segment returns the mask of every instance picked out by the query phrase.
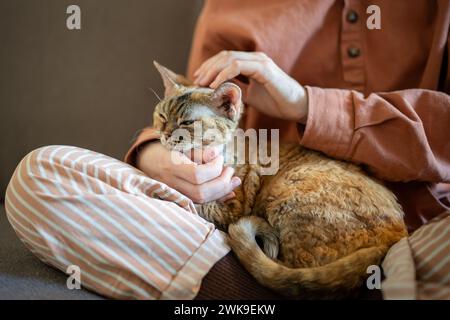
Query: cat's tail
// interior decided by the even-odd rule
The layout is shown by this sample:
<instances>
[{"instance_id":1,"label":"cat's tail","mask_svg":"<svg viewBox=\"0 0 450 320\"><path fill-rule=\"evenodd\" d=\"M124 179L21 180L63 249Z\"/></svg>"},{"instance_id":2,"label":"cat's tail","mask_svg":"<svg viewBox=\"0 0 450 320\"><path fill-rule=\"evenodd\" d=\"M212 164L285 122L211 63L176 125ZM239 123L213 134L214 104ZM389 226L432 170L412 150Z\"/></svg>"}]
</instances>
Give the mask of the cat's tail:
<instances>
[{"instance_id":1,"label":"cat's tail","mask_svg":"<svg viewBox=\"0 0 450 320\"><path fill-rule=\"evenodd\" d=\"M333 262L319 267L305 268L289 268L273 260L278 255L278 238L272 227L263 219L253 216L249 216L240 219L237 223L230 225L228 230L232 249L246 269L263 285L283 294L294 295L300 295L317 292L327 298L342 295L345 291L350 292L359 286L367 275L367 267L371 265L377 265L385 254L388 248L383 246L377 247L363 248ZM264 253L256 242L257 236L264 242Z\"/></svg>"}]
</instances>

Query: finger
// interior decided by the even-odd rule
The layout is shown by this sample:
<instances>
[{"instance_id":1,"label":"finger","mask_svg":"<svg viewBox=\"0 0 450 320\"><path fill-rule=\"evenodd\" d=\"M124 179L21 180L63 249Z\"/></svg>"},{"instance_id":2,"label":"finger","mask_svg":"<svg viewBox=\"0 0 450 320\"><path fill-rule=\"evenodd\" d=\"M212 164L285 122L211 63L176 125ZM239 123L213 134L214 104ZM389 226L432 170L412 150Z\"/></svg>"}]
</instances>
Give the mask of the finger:
<instances>
[{"instance_id":1,"label":"finger","mask_svg":"<svg viewBox=\"0 0 450 320\"><path fill-rule=\"evenodd\" d=\"M188 164L182 164L178 166L174 167L174 175L178 177L183 179L188 182L195 185L199 185L216 178L220 176L222 171L224 160L223 156L220 155L211 161L207 163L198 165L194 163Z\"/></svg>"},{"instance_id":2,"label":"finger","mask_svg":"<svg viewBox=\"0 0 450 320\"><path fill-rule=\"evenodd\" d=\"M225 51L218 56L221 58L225 58L242 60L253 61L260 61L264 60L269 59L267 55L266 55L261 52L256 52L240 51L228 50L226 51Z\"/></svg>"},{"instance_id":3,"label":"finger","mask_svg":"<svg viewBox=\"0 0 450 320\"><path fill-rule=\"evenodd\" d=\"M225 167L221 175L217 178L211 181L209 181L201 185L197 196L195 196L193 200L201 203L216 200L221 198L225 196L229 193L233 191L240 183L240 179L236 177L233 177L234 169L230 167Z\"/></svg>"},{"instance_id":4,"label":"finger","mask_svg":"<svg viewBox=\"0 0 450 320\"><path fill-rule=\"evenodd\" d=\"M194 194L195 188L197 188L200 186L192 184L185 180L177 177L175 177L169 182L171 183L166 183L166 184L175 189L184 195L191 199Z\"/></svg>"},{"instance_id":5,"label":"finger","mask_svg":"<svg viewBox=\"0 0 450 320\"><path fill-rule=\"evenodd\" d=\"M243 62L238 61L234 61L233 64L224 69L219 73L218 73L213 81L208 85L212 88L215 89L221 84L226 81L234 78L240 74L241 72L241 63Z\"/></svg>"},{"instance_id":6,"label":"finger","mask_svg":"<svg viewBox=\"0 0 450 320\"><path fill-rule=\"evenodd\" d=\"M222 202L226 202L228 200L232 199L236 197L236 194L233 192L230 193L223 197L217 200L217 201Z\"/></svg>"},{"instance_id":7,"label":"finger","mask_svg":"<svg viewBox=\"0 0 450 320\"><path fill-rule=\"evenodd\" d=\"M208 85L222 70L231 64L236 60L251 61L262 61L269 58L263 54L258 52L227 51L223 51L218 54L207 60L196 72L196 78L194 83L199 85L204 86Z\"/></svg>"},{"instance_id":8,"label":"finger","mask_svg":"<svg viewBox=\"0 0 450 320\"><path fill-rule=\"evenodd\" d=\"M208 68L204 70L199 78L198 77L197 83L201 86L207 86L222 70L228 66L230 62L229 61L224 59L225 58L219 58L219 59L213 62Z\"/></svg>"},{"instance_id":9,"label":"finger","mask_svg":"<svg viewBox=\"0 0 450 320\"><path fill-rule=\"evenodd\" d=\"M270 70L268 70L267 65L259 61L248 61L236 60L228 67L222 70L217 76L210 84L210 87L215 89L224 82L234 78L239 75L243 75L253 79L262 84L266 84L269 80Z\"/></svg>"},{"instance_id":10,"label":"finger","mask_svg":"<svg viewBox=\"0 0 450 320\"><path fill-rule=\"evenodd\" d=\"M196 77L197 78L205 69L210 63L212 60L217 59L217 57L222 53L217 53L219 54L216 54L204 61L200 66L194 73L194 77Z\"/></svg>"},{"instance_id":11,"label":"finger","mask_svg":"<svg viewBox=\"0 0 450 320\"><path fill-rule=\"evenodd\" d=\"M195 77L194 82L195 84L199 84L200 81L204 76L213 66L217 64L219 60L223 59L224 56L226 56L226 51L223 51L213 56L204 62L200 67L195 73Z\"/></svg>"},{"instance_id":12,"label":"finger","mask_svg":"<svg viewBox=\"0 0 450 320\"><path fill-rule=\"evenodd\" d=\"M233 190L237 188L241 183L241 180L237 177L232 177L229 184L226 184L224 188L221 189L216 193L212 195L208 198L208 201L212 201L220 199L225 197L229 194L233 193Z\"/></svg>"}]
</instances>

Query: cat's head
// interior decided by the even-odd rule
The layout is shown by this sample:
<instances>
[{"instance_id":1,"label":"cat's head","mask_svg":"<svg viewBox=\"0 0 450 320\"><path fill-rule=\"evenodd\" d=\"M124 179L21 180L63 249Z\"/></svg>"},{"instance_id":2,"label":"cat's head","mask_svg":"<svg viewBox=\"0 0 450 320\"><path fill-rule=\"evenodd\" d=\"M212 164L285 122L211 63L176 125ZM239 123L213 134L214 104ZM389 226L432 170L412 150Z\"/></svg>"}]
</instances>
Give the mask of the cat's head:
<instances>
[{"instance_id":1,"label":"cat's head","mask_svg":"<svg viewBox=\"0 0 450 320\"><path fill-rule=\"evenodd\" d=\"M235 84L228 82L222 84L216 90L195 86L188 80L155 62L154 63L163 80L165 89L165 96L156 106L153 117L153 126L160 134L162 144L168 148L184 151L205 146L225 144L232 135L238 124L243 108L240 88Z\"/></svg>"}]
</instances>

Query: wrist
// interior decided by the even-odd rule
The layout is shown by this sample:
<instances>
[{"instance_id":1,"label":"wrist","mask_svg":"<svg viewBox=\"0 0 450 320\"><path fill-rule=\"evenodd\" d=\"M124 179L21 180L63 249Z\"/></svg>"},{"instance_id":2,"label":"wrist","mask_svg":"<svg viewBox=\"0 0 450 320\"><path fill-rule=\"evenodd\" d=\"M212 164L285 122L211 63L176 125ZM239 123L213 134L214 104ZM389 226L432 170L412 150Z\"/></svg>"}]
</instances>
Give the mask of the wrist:
<instances>
[{"instance_id":1,"label":"wrist","mask_svg":"<svg viewBox=\"0 0 450 320\"><path fill-rule=\"evenodd\" d=\"M297 122L301 124L306 124L307 119L308 115L309 106L308 105L308 94L306 88L301 85L300 86L300 98L297 107L299 111L299 115L295 122Z\"/></svg>"},{"instance_id":2,"label":"wrist","mask_svg":"<svg viewBox=\"0 0 450 320\"><path fill-rule=\"evenodd\" d=\"M302 124L306 123L308 112L308 97L306 88L305 88L297 82L296 82L293 90L294 94L292 95L293 99L289 102L288 106L289 114L286 119Z\"/></svg>"},{"instance_id":3,"label":"wrist","mask_svg":"<svg viewBox=\"0 0 450 320\"><path fill-rule=\"evenodd\" d=\"M288 77L288 81L284 83L286 83L286 87L290 88L290 95L289 92L286 96L286 102L288 102L289 112L290 116L286 119L300 123L305 124L308 112L308 97L306 88L300 84L297 80L289 76Z\"/></svg>"}]
</instances>

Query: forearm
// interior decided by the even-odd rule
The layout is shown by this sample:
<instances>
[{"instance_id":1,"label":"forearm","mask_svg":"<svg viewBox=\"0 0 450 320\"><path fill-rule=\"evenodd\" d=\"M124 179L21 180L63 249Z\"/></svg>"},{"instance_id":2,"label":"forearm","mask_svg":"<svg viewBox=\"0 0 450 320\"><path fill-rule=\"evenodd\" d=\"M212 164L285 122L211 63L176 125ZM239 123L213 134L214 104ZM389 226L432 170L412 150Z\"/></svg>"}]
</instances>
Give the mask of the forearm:
<instances>
[{"instance_id":1,"label":"forearm","mask_svg":"<svg viewBox=\"0 0 450 320\"><path fill-rule=\"evenodd\" d=\"M394 181L409 181L414 180L438 182L450 180L450 136L447 131L450 120L450 97L444 93L417 89L370 95L366 98L360 93L348 90L307 87L309 102L308 120L305 127L299 126L301 144L312 149L321 151L333 157L367 165L372 172L384 179Z\"/></svg>"}]
</instances>

